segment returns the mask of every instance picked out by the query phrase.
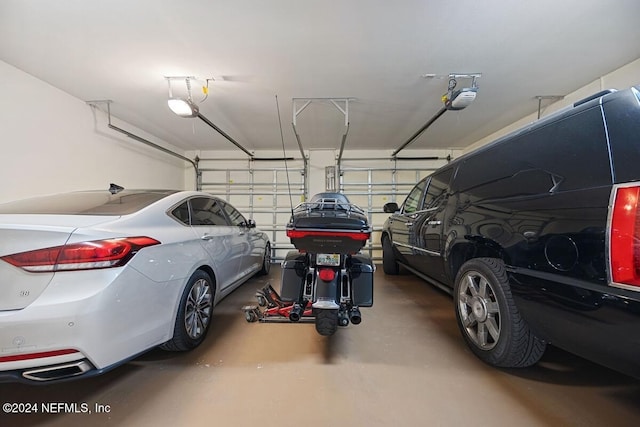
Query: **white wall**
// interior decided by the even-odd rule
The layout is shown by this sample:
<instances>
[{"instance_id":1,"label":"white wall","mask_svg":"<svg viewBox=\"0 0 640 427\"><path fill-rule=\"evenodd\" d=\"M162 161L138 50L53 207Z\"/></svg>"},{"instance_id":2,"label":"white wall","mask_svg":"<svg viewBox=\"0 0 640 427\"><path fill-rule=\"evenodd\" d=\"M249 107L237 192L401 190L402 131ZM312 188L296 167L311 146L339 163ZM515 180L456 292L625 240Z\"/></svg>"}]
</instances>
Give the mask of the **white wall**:
<instances>
[{"instance_id":1,"label":"white wall","mask_svg":"<svg viewBox=\"0 0 640 427\"><path fill-rule=\"evenodd\" d=\"M157 188L180 189L185 188L185 176L193 180L193 169L188 163L158 151L108 128L106 114L87 105L85 101L73 97L5 63L0 60L0 159L0 202L4 202L38 195L68 191L92 189L107 189L111 182L130 188ZM113 124L164 147L179 153L179 149L166 144L132 126L112 118Z\"/></svg>"},{"instance_id":2,"label":"white wall","mask_svg":"<svg viewBox=\"0 0 640 427\"><path fill-rule=\"evenodd\" d=\"M542 108L541 113L541 117L545 117L552 113L561 109L602 90L609 89L616 89L620 90L640 84L640 58L594 81L567 95L561 100ZM537 120L537 112L536 112L476 142L467 148L465 152L471 151L489 143L511 132L519 129Z\"/></svg>"}]
</instances>

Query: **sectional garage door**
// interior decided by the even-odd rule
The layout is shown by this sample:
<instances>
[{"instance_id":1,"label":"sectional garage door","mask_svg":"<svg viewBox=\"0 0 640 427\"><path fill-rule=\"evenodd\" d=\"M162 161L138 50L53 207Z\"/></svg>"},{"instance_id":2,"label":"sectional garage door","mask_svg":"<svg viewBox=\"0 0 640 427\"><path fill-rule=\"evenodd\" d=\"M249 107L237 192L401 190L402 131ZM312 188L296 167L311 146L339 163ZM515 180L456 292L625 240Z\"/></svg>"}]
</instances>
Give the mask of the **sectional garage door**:
<instances>
[{"instance_id":1,"label":"sectional garage door","mask_svg":"<svg viewBox=\"0 0 640 427\"><path fill-rule=\"evenodd\" d=\"M201 191L209 192L226 200L248 217L255 219L259 228L267 233L272 244L272 257L276 260L282 260L288 251L293 248L286 236L285 226L291 215L291 204L296 205L302 201L307 191L307 173L304 162L300 160L288 160L286 167L283 160L250 160L248 165L244 164L233 165L234 162L226 162L232 167L221 167L223 160L200 160L201 180Z\"/></svg>"},{"instance_id":2,"label":"sectional garage door","mask_svg":"<svg viewBox=\"0 0 640 427\"><path fill-rule=\"evenodd\" d=\"M281 261L293 247L286 236L285 227L291 213L291 207L309 198L308 171L303 160L289 160L285 166L283 160L251 160L240 162L200 159L201 180L200 189L218 196L228 201L248 217L255 219L259 228L267 233L272 243L274 260ZM369 159L355 160L351 159L341 166L337 185L339 190L348 196L351 201L365 210L373 227L374 233L364 249L377 263L382 260L380 233L384 222L389 215L383 212L383 204L394 201L400 205L408 193L418 181L446 163L446 159L425 160L406 166L399 162L393 162L397 165L374 167L370 165L374 163Z\"/></svg>"},{"instance_id":3,"label":"sectional garage door","mask_svg":"<svg viewBox=\"0 0 640 427\"><path fill-rule=\"evenodd\" d=\"M405 167L401 163L394 167L380 167L358 166L357 163L372 163L370 159L358 161L350 160L348 166L341 166L339 190L350 198L351 202L358 205L367 212L374 231L364 250L378 263L382 258L382 250L380 240L382 227L389 214L383 212L383 204L394 201L401 204L408 193L419 180L433 172L437 168L446 163L446 159L422 160L418 166Z\"/></svg>"}]
</instances>

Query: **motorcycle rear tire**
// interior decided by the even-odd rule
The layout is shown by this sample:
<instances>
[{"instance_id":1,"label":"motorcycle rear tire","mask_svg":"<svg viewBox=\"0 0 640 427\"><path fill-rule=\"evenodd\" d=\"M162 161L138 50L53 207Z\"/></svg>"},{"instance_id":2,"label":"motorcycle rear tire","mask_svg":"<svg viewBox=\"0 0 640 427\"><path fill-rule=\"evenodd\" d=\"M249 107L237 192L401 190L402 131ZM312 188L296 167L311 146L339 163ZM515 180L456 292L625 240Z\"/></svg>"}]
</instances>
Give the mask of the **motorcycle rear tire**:
<instances>
[{"instance_id":1,"label":"motorcycle rear tire","mask_svg":"<svg viewBox=\"0 0 640 427\"><path fill-rule=\"evenodd\" d=\"M333 335L336 331L338 327L338 310L318 309L315 315L315 324L316 330L320 335L325 336L329 336Z\"/></svg>"}]
</instances>

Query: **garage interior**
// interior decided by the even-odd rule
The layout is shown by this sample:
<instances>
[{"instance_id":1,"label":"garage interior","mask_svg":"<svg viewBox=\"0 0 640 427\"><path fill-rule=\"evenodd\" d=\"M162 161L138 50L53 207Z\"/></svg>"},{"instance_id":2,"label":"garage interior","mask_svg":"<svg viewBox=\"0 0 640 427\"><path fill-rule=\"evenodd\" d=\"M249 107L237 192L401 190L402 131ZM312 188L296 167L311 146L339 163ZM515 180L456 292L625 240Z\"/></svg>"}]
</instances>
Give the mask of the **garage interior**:
<instances>
[{"instance_id":1,"label":"garage interior","mask_svg":"<svg viewBox=\"0 0 640 427\"><path fill-rule=\"evenodd\" d=\"M387 216L381 208L388 201L401 202L416 182L447 162L600 90L640 85L640 3L634 0L510 3L499 1L333 1L121 1L101 2L7 0L0 3L0 121L3 134L0 203L50 193L107 188L112 181L126 188L197 189L219 195L255 221L272 239L274 266L268 278L253 278L215 308L212 329L203 345L188 354L169 354L156 349L100 377L39 387L0 383L0 400L22 402L90 402L109 406L109 413L8 416L0 412L0 420L23 425L275 425L504 425L631 425L640 421L638 381L551 347L537 367L503 371L484 365L466 348L457 328L451 297L409 273L394 277L375 272L375 306L363 311L363 325L341 329L334 337L318 337L311 324L247 324L239 308L253 302L255 291L268 281L277 286L280 280L279 262L292 247L284 232L292 206L323 190L341 191L367 212L374 231L364 250L377 262L381 261L380 230ZM443 98L451 86L475 89L476 98L466 109L443 111ZM195 117L178 117L166 104L172 97L189 98L200 110Z\"/></svg>"}]
</instances>

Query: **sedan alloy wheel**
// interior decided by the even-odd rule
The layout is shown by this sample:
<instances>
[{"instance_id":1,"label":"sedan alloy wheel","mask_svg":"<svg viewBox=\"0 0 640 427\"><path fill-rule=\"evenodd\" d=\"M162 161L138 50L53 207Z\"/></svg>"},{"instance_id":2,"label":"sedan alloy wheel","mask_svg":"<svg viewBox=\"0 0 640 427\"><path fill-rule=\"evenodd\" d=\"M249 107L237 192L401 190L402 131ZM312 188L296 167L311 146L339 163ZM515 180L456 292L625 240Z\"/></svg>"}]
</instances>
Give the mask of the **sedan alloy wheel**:
<instances>
[{"instance_id":1,"label":"sedan alloy wheel","mask_svg":"<svg viewBox=\"0 0 640 427\"><path fill-rule=\"evenodd\" d=\"M188 335L191 339L197 340L205 333L210 323L212 310L212 298L211 287L208 281L203 278L199 278L192 286L187 298L185 312L185 328Z\"/></svg>"},{"instance_id":2,"label":"sedan alloy wheel","mask_svg":"<svg viewBox=\"0 0 640 427\"><path fill-rule=\"evenodd\" d=\"M173 337L168 341L161 345L162 348L169 351L186 351L194 348L201 344L205 337L210 327L213 307L213 302L215 289L213 281L209 274L199 269L190 277L184 290L179 304L176 316Z\"/></svg>"}]
</instances>

